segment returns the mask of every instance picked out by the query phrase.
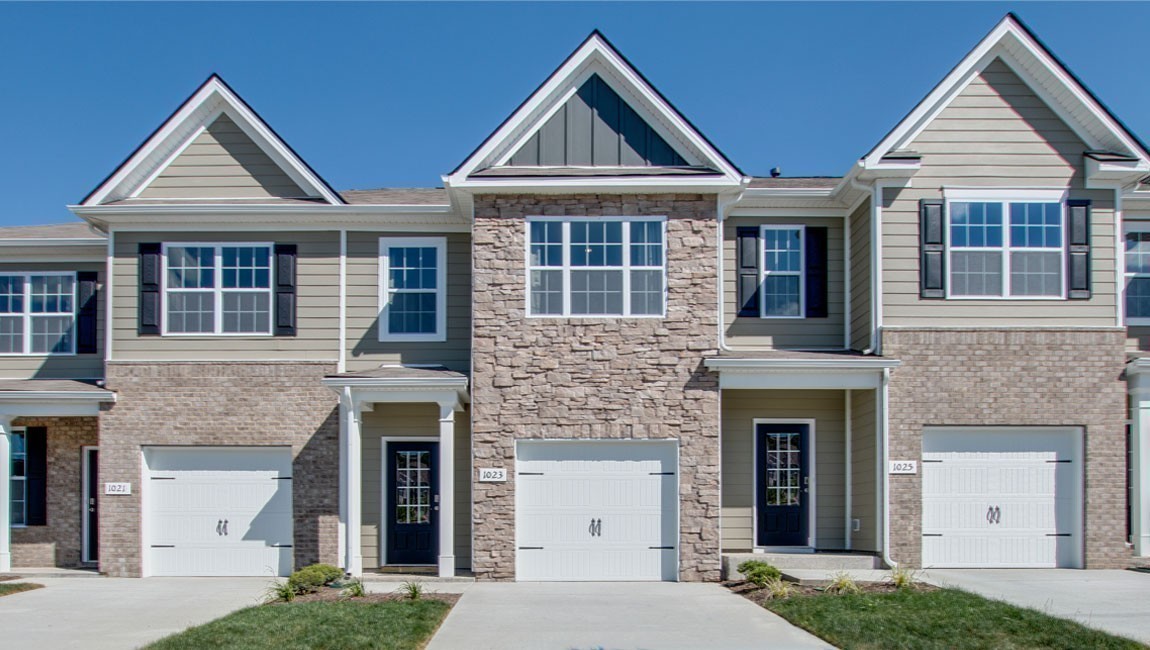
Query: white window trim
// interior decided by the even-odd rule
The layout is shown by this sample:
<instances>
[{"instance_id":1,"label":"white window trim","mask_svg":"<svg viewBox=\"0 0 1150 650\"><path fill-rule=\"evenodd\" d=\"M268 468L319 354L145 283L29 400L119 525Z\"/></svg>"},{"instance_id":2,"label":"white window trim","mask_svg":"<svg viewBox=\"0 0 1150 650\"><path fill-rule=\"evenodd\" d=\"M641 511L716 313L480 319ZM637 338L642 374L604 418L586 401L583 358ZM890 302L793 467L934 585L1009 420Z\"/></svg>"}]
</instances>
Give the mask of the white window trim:
<instances>
[{"instance_id":1,"label":"white window trim","mask_svg":"<svg viewBox=\"0 0 1150 650\"><path fill-rule=\"evenodd\" d=\"M0 316L9 317L22 316L23 339L23 351L0 353L0 357L52 357L75 356L78 333L75 329L79 306L77 302L78 296L78 283L76 279L76 272L66 272L46 271L42 272L8 272L0 273L0 277L23 277L23 299L24 309L22 313L5 313ZM69 277L73 279L72 312L68 313L62 312L50 312L35 314L31 310L31 278L37 276L42 277L46 276ZM72 319L71 349L65 352L32 352L32 330L31 326L32 320L35 316L56 317L70 315Z\"/></svg>"},{"instance_id":2,"label":"white window trim","mask_svg":"<svg viewBox=\"0 0 1150 650\"><path fill-rule=\"evenodd\" d=\"M970 300L983 301L1067 301L1067 225L1066 192L1061 190L1024 190L1017 193L996 189L992 190L944 190L945 204L946 299L958 301ZM1055 252L1055 248L1035 247L1014 247L1010 245L1010 207L1011 203L1057 203L1060 211L1060 228L1062 244L1057 250L1060 256L1060 295L1017 296L1009 294L1011 275L1011 252ZM1003 259L1002 268L1002 295L955 295L952 291L953 253L956 249L951 240L952 203L998 203L1002 205L1002 229L1003 245L999 247L957 247L960 252L987 252L1000 253Z\"/></svg>"},{"instance_id":3,"label":"white window trim","mask_svg":"<svg viewBox=\"0 0 1150 650\"><path fill-rule=\"evenodd\" d=\"M378 301L379 307L378 336L379 342L446 342L447 321L446 312L447 304L447 272L446 237L381 237L379 241L379 254ZM393 290L388 286L389 266L389 254L387 250L392 247L436 248L436 330L432 333L409 333L393 334L387 331L388 315Z\"/></svg>"},{"instance_id":4,"label":"white window trim","mask_svg":"<svg viewBox=\"0 0 1150 650\"><path fill-rule=\"evenodd\" d=\"M760 227L760 242L758 254L759 258L760 280L760 318L776 320L800 320L806 318L806 306L805 301L807 277L806 270L806 226L797 224L767 224ZM798 271L767 271L766 263L765 233L770 230L799 230L800 242L800 262ZM766 302L763 290L765 280L769 275L786 276L797 276L799 280L799 309L797 315L770 315L766 313Z\"/></svg>"},{"instance_id":5,"label":"white window trim","mask_svg":"<svg viewBox=\"0 0 1150 650\"><path fill-rule=\"evenodd\" d=\"M665 216L531 216L526 219L524 250L526 268L525 281L525 313L528 318L553 319L608 320L631 319L661 319L666 317L669 295L667 279L667 220ZM630 260L630 227L623 228L622 246L624 251L622 266L584 266L572 267L570 259L570 224L575 222L615 222L634 223L656 222L661 223L662 253L660 266L632 266ZM583 271L622 271L623 314L571 314L571 274L572 270ZM531 276L533 271L561 271L563 280L563 314L534 314L531 309ZM559 222L563 224L561 238L562 266L539 266L531 264L531 224L535 222ZM631 271L661 271L663 293L661 311L656 314L631 314Z\"/></svg>"},{"instance_id":6,"label":"white window trim","mask_svg":"<svg viewBox=\"0 0 1150 650\"><path fill-rule=\"evenodd\" d=\"M8 523L11 528L18 529L27 528L27 510L28 496L26 479L27 469L27 442L26 427L13 427L10 432L13 436L19 435L24 437L24 443L25 475L20 477L14 476L11 469L11 464L14 460L15 453L9 454L14 458L10 459L9 477L10 482L18 480L24 481L24 497L23 501L24 507L23 518L24 524L11 524L11 512L9 515L9 519ZM9 508L12 508L11 500L11 495L9 495Z\"/></svg>"},{"instance_id":7,"label":"white window trim","mask_svg":"<svg viewBox=\"0 0 1150 650\"><path fill-rule=\"evenodd\" d=\"M274 328L275 306L275 263L274 244L270 242L238 242L163 242L161 249L161 277L160 281L162 301L160 306L162 327L161 335L167 337L272 337ZM227 247L255 248L266 247L269 252L269 287L254 289L241 288L223 289L222 284L222 258L221 249ZM172 288L168 286L168 251L170 247L190 247L213 248L214 286L211 290ZM170 292L205 293L213 292L214 332L169 332L168 297ZM268 330L264 332L223 332L223 294L225 293L266 293L269 297L269 309Z\"/></svg>"},{"instance_id":8,"label":"white window trim","mask_svg":"<svg viewBox=\"0 0 1150 650\"><path fill-rule=\"evenodd\" d=\"M1122 241L1122 248L1120 252L1124 280L1121 295L1121 299L1125 305L1127 287L1131 278L1138 277L1150 277L1150 274L1141 274L1130 272L1126 267L1126 259L1125 244L1126 234L1135 232L1140 233L1150 232L1150 221L1127 221L1123 224ZM1138 318L1128 316L1128 311L1123 312L1127 314L1125 324L1128 326L1145 326L1150 325L1150 317L1144 317Z\"/></svg>"}]
</instances>

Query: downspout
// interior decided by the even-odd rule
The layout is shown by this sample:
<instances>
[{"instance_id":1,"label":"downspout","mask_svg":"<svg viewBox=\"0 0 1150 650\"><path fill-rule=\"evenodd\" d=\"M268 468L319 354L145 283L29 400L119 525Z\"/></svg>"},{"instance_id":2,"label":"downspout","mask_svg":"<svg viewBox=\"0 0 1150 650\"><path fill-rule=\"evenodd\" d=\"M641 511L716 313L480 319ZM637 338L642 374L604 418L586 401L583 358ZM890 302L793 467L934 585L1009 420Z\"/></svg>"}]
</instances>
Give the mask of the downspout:
<instances>
[{"instance_id":1,"label":"downspout","mask_svg":"<svg viewBox=\"0 0 1150 650\"><path fill-rule=\"evenodd\" d=\"M844 393L844 440L844 456L845 460L844 467L844 492L845 512L844 545L846 551L850 551L852 547L852 534L853 530L852 519L853 506L852 501L852 485L853 481L852 470L852 440L853 434L852 391L848 388Z\"/></svg>"},{"instance_id":2,"label":"downspout","mask_svg":"<svg viewBox=\"0 0 1150 650\"><path fill-rule=\"evenodd\" d=\"M890 510L889 495L890 491L889 456L889 390L890 368L883 368L880 409L881 413L879 420L881 428L882 446L882 465L880 469L882 476L882 497L881 501L883 505L882 558L889 568L894 569L898 568L898 563L891 558L890 549Z\"/></svg>"}]
</instances>

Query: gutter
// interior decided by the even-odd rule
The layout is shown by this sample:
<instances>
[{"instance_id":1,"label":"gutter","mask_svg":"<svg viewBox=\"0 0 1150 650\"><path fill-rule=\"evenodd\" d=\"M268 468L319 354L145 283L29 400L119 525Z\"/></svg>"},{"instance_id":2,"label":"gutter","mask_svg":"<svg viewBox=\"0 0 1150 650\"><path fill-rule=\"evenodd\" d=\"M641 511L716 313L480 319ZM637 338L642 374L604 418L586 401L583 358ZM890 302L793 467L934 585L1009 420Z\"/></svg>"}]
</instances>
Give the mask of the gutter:
<instances>
[{"instance_id":1,"label":"gutter","mask_svg":"<svg viewBox=\"0 0 1150 650\"><path fill-rule=\"evenodd\" d=\"M54 401L87 402L117 402L116 393L109 391L40 391L30 390L28 391L0 391L0 404L8 402L31 402Z\"/></svg>"},{"instance_id":2,"label":"gutter","mask_svg":"<svg viewBox=\"0 0 1150 650\"><path fill-rule=\"evenodd\" d=\"M105 238L0 238L0 246L26 247L68 247L101 246L105 246Z\"/></svg>"},{"instance_id":3,"label":"gutter","mask_svg":"<svg viewBox=\"0 0 1150 650\"><path fill-rule=\"evenodd\" d=\"M857 370L869 371L882 370L886 372L901 365L901 360L872 357L852 357L840 359L787 359L709 358L704 360L704 366L710 369L725 370Z\"/></svg>"}]
</instances>

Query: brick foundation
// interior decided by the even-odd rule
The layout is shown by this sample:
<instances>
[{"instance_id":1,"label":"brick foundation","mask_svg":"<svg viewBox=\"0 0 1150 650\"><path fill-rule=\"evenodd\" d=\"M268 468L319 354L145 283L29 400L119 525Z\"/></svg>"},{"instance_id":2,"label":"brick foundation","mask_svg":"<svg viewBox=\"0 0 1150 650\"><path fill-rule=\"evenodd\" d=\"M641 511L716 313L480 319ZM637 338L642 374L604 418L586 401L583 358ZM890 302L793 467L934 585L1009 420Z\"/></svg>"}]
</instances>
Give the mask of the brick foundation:
<instances>
[{"instance_id":1,"label":"brick foundation","mask_svg":"<svg viewBox=\"0 0 1150 650\"><path fill-rule=\"evenodd\" d=\"M892 372L890 384L890 458L921 460L923 427L959 425L1008 426L1079 426L1085 430L1085 563L1087 568L1123 568L1131 552L1125 547L1125 512L1126 503L1125 452L1126 385L1123 379L1125 332L1117 330L981 330L952 328L923 330L887 330L883 332L883 355L902 360L902 366ZM921 474L890 476L892 559L915 567L921 563Z\"/></svg>"},{"instance_id":2,"label":"brick foundation","mask_svg":"<svg viewBox=\"0 0 1150 650\"><path fill-rule=\"evenodd\" d=\"M473 466L515 468L515 440L531 438L605 439L673 438L680 440L680 578L684 580L718 580L720 572L719 519L718 377L702 368L703 358L717 354L717 258L714 196L689 195L581 196L477 196L473 237ZM667 279L670 291L666 319L633 319L525 318L525 217L536 215L658 215L667 217ZM474 571L479 579L509 580L515 578L515 473L509 472L508 483L473 483Z\"/></svg>"},{"instance_id":3,"label":"brick foundation","mask_svg":"<svg viewBox=\"0 0 1150 650\"><path fill-rule=\"evenodd\" d=\"M337 563L338 548L338 481L339 471L337 395L320 384L321 378L335 371L333 364L253 362L243 363L108 363L106 387L117 392L118 403L102 415L100 443L100 481L132 482L132 496L105 497L100 504L101 571L114 576L140 576L142 551L140 493L148 487L141 484L141 447L148 445L291 445L293 452L294 559L297 567L317 562Z\"/></svg>"}]
</instances>

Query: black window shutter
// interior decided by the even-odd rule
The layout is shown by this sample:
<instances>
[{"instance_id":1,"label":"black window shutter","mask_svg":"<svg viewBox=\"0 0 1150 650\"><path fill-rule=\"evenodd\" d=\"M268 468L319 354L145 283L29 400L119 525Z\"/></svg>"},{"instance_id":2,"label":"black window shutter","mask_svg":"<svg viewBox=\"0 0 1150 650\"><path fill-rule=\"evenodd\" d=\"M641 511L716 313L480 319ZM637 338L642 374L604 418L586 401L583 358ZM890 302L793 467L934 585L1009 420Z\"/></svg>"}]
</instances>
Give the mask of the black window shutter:
<instances>
[{"instance_id":1,"label":"black window shutter","mask_svg":"<svg viewBox=\"0 0 1150 650\"><path fill-rule=\"evenodd\" d=\"M1091 299L1090 223L1091 217L1091 200L1067 200L1067 274L1068 298L1074 300Z\"/></svg>"},{"instance_id":2,"label":"black window shutter","mask_svg":"<svg viewBox=\"0 0 1150 650\"><path fill-rule=\"evenodd\" d=\"M43 427L27 427L25 434L25 449L26 453L25 470L26 512L26 524L32 526L42 526L47 525L47 506L46 502L47 482L47 430Z\"/></svg>"},{"instance_id":3,"label":"black window shutter","mask_svg":"<svg viewBox=\"0 0 1150 650\"><path fill-rule=\"evenodd\" d=\"M946 279L945 258L945 204L941 199L925 199L920 201L920 298L935 299L945 298Z\"/></svg>"},{"instance_id":4,"label":"black window shutter","mask_svg":"<svg viewBox=\"0 0 1150 650\"><path fill-rule=\"evenodd\" d=\"M274 249L275 257L275 285L274 336L296 336L296 276L297 246L293 244L276 244Z\"/></svg>"},{"instance_id":5,"label":"black window shutter","mask_svg":"<svg viewBox=\"0 0 1150 650\"><path fill-rule=\"evenodd\" d=\"M141 243L138 247L139 262L138 333L142 335L159 335L161 331L160 285L161 279L161 243Z\"/></svg>"},{"instance_id":6,"label":"black window shutter","mask_svg":"<svg viewBox=\"0 0 1150 650\"><path fill-rule=\"evenodd\" d=\"M90 272L77 272L77 299L78 305L76 321L76 353L81 354L92 354L97 352L97 291L98 273Z\"/></svg>"},{"instance_id":7,"label":"black window shutter","mask_svg":"<svg viewBox=\"0 0 1150 650\"><path fill-rule=\"evenodd\" d=\"M828 229L824 227L806 227L805 232L805 255L806 295L805 316L809 318L824 318L828 316Z\"/></svg>"},{"instance_id":8,"label":"black window shutter","mask_svg":"<svg viewBox=\"0 0 1150 650\"><path fill-rule=\"evenodd\" d=\"M738 309L737 316L760 316L760 292L759 245L760 247L759 228L755 227L739 227L736 231L736 269L737 285L736 290Z\"/></svg>"}]
</instances>

